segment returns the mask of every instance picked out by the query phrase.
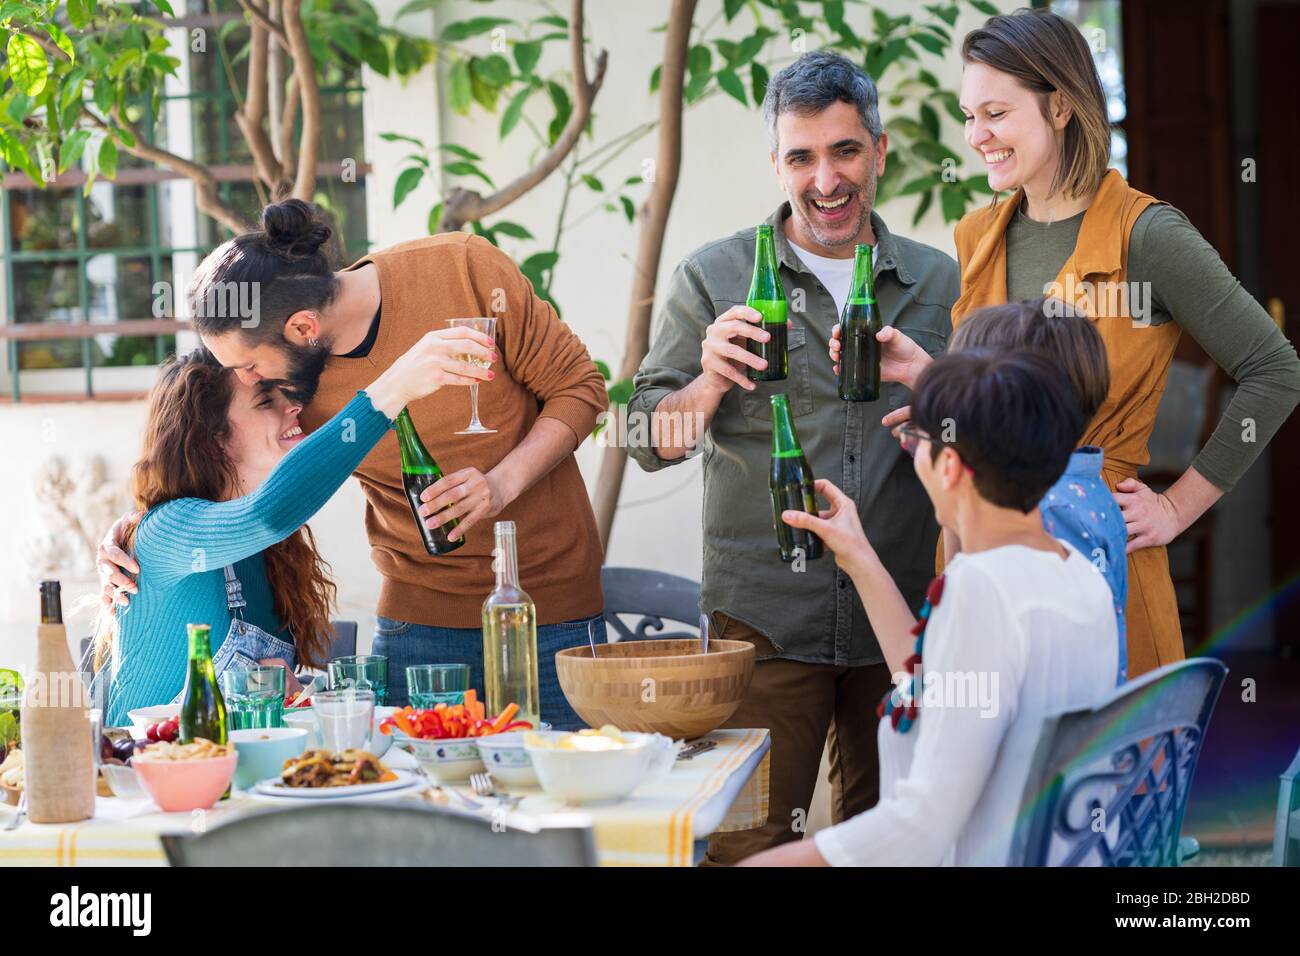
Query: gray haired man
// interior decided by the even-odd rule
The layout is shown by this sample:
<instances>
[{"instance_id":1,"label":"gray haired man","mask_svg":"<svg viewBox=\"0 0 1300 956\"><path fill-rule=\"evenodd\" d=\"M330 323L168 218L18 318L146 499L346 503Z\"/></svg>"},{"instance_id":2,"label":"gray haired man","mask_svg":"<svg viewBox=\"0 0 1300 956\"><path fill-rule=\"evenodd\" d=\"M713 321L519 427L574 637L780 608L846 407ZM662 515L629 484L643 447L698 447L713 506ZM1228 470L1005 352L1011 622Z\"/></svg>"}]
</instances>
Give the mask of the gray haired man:
<instances>
[{"instance_id":1,"label":"gray haired man","mask_svg":"<svg viewBox=\"0 0 1300 956\"><path fill-rule=\"evenodd\" d=\"M877 301L889 335L906 334L932 354L944 350L959 284L957 264L941 251L892 234L872 208L888 150L873 81L852 62L832 52L806 54L772 78L763 106L771 143L771 163L787 199L766 221L774 227L779 273L790 304L789 375L783 382L751 383L744 368L763 364L745 348L745 339L765 339L757 312L744 306L754 260L755 230L752 226L699 248L678 265L665 299L653 345L636 377L629 412L702 421L705 478L702 609L712 617L716 637L753 642L758 662L747 696L729 726L770 728L772 742L768 824L761 829L717 835L710 841L709 862L726 864L803 835L824 745L830 746L833 818L837 823L873 806L879 795L875 708L892 683L853 583L829 559L785 564L779 558L767 485L771 450L770 396L786 392L799 437L815 474L832 480L857 502L865 531L910 603L918 609L934 570L937 529L928 500L908 461L879 420L906 402L905 387L889 381L875 403L841 402L826 347L849 292L854 244L874 245ZM653 471L682 462L692 451L681 429L655 428L649 446L629 449L642 468Z\"/></svg>"}]
</instances>

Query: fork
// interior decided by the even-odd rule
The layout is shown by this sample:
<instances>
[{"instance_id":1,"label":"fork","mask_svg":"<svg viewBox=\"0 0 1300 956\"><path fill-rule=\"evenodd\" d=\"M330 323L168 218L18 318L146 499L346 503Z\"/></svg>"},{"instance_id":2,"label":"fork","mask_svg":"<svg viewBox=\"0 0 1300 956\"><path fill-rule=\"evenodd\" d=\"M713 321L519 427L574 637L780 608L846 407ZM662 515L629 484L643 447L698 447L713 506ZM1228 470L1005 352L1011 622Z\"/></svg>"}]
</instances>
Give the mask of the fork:
<instances>
[{"instance_id":1,"label":"fork","mask_svg":"<svg viewBox=\"0 0 1300 956\"><path fill-rule=\"evenodd\" d=\"M512 795L495 789L490 773L483 772L473 774L470 779L471 787L477 796L488 798L495 796L498 800L497 809L512 809L523 799L522 795Z\"/></svg>"},{"instance_id":2,"label":"fork","mask_svg":"<svg viewBox=\"0 0 1300 956\"><path fill-rule=\"evenodd\" d=\"M440 784L434 781L422 765L417 764L417 769L428 785L431 790L444 793L449 793L462 802L465 807L472 810L478 810L482 808L481 804L451 787Z\"/></svg>"},{"instance_id":3,"label":"fork","mask_svg":"<svg viewBox=\"0 0 1300 956\"><path fill-rule=\"evenodd\" d=\"M15 830L22 822L26 815L27 795L26 788L21 793L14 817L8 822L4 828L5 832Z\"/></svg>"}]
</instances>

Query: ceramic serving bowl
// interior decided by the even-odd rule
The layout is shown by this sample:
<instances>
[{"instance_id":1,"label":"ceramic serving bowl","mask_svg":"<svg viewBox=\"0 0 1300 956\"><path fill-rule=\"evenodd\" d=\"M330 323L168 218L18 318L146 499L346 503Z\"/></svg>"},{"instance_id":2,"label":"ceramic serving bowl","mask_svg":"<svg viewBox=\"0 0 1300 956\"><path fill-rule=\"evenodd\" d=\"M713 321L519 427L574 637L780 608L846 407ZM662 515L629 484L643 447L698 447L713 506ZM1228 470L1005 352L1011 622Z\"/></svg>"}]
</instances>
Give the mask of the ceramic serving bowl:
<instances>
[{"instance_id":1,"label":"ceramic serving bowl","mask_svg":"<svg viewBox=\"0 0 1300 956\"><path fill-rule=\"evenodd\" d=\"M474 738L424 739L411 738L404 735L395 735L396 745L412 754L425 772L437 783L447 784L467 781L474 774L486 769L478 746L478 740Z\"/></svg>"},{"instance_id":2,"label":"ceramic serving bowl","mask_svg":"<svg viewBox=\"0 0 1300 956\"><path fill-rule=\"evenodd\" d=\"M247 790L263 779L279 776L286 761L302 754L306 748L308 734L305 729L294 727L238 730L229 733L229 742L234 745L238 758L238 763L233 779L234 786Z\"/></svg>"},{"instance_id":3,"label":"ceramic serving bowl","mask_svg":"<svg viewBox=\"0 0 1300 956\"><path fill-rule=\"evenodd\" d=\"M230 784L238 762L238 754L228 756L186 760L172 760L150 759L138 755L131 761L138 780L146 792L164 812L185 812L212 807L222 795Z\"/></svg>"},{"instance_id":4,"label":"ceramic serving bowl","mask_svg":"<svg viewBox=\"0 0 1300 956\"><path fill-rule=\"evenodd\" d=\"M652 769L651 765L660 749L653 734L629 732L623 734L624 745L615 749L597 750L559 749L529 741L524 744L541 786L547 795L571 804L613 802L624 799L646 780ZM539 735L544 740L554 740L563 735L552 732Z\"/></svg>"},{"instance_id":5,"label":"ceramic serving bowl","mask_svg":"<svg viewBox=\"0 0 1300 956\"><path fill-rule=\"evenodd\" d=\"M519 730L476 738L479 753L485 768L494 779L507 786L538 787L539 783L531 758L524 745L524 735L528 732Z\"/></svg>"},{"instance_id":6,"label":"ceramic serving bowl","mask_svg":"<svg viewBox=\"0 0 1300 956\"><path fill-rule=\"evenodd\" d=\"M128 717L131 721L132 727L132 735L137 739L145 739L148 728L152 725L180 715L181 705L177 703L158 705L135 709L128 712Z\"/></svg>"}]
</instances>

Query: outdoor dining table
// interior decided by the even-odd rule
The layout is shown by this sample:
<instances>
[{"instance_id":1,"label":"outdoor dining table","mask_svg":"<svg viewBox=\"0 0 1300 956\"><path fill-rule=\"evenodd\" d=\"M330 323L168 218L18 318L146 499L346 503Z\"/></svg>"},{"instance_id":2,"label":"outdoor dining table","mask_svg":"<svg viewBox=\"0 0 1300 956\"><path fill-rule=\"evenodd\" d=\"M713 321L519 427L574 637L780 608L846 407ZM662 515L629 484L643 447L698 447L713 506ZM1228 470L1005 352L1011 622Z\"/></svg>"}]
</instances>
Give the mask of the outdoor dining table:
<instances>
[{"instance_id":1,"label":"outdoor dining table","mask_svg":"<svg viewBox=\"0 0 1300 956\"><path fill-rule=\"evenodd\" d=\"M717 746L686 760L677 761L665 778L641 785L630 797L616 803L570 807L534 788L508 787L509 794L523 798L505 818L505 824L538 827L590 822L600 866L690 866L700 861L710 833L756 828L767 822L770 737L766 729L716 730L705 736ZM0 805L0 866L160 866L168 864L160 837L218 827L244 814L302 806L308 802L290 797L270 797L238 789L210 810L175 813L162 812L150 799L97 798L94 817L76 824L34 824L27 820L11 831L4 830L16 808ZM350 800L424 801L424 787ZM394 747L382 758L389 767L415 770L414 756ZM491 818L497 804L492 798L475 798L483 805L477 812ZM468 784L457 784L455 791L472 797Z\"/></svg>"}]
</instances>

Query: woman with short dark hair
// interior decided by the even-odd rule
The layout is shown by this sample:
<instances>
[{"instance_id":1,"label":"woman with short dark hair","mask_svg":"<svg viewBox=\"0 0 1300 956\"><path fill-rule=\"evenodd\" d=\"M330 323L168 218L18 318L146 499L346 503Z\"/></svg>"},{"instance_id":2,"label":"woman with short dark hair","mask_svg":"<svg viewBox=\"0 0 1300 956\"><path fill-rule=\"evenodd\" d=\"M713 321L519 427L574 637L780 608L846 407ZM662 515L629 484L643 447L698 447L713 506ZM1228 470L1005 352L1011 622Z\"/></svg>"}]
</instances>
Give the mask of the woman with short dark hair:
<instances>
[{"instance_id":1,"label":"woman with short dark hair","mask_svg":"<svg viewBox=\"0 0 1300 956\"><path fill-rule=\"evenodd\" d=\"M881 799L875 807L807 839L783 845L746 860L749 865L1005 865L1016 815L1043 719L1048 713L1094 705L1114 687L1118 650L1111 592L1091 562L1069 544L1047 535L1036 505L1066 465L1084 421L1077 401L1054 367L1038 354L969 352L944 355L934 361L917 382L912 424L904 427L905 446L942 526L957 529L964 548L931 585L918 622L863 532L854 502L826 480L816 486L832 507L818 516L786 510L783 521L818 534L856 587L897 685L878 709Z\"/></svg>"}]
</instances>

